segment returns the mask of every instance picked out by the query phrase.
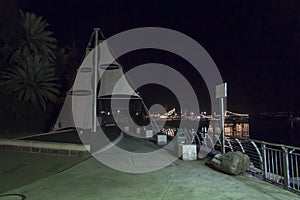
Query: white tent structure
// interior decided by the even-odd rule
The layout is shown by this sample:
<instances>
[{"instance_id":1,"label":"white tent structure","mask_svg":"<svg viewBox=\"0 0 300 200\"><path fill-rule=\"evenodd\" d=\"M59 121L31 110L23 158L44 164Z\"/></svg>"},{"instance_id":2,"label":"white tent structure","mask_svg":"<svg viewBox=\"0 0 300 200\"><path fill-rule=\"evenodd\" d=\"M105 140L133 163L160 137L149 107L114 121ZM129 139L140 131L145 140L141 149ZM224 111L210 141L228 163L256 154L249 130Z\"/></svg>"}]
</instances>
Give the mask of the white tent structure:
<instances>
[{"instance_id":1,"label":"white tent structure","mask_svg":"<svg viewBox=\"0 0 300 200\"><path fill-rule=\"evenodd\" d=\"M74 127L84 129L90 129L95 131L97 122L97 103L98 99L107 99L112 98L111 95L117 96L119 95L128 98L137 98L142 100L135 90L132 88L124 74L122 66L117 61L99 29L95 29L88 45L91 46L91 42L94 37L95 46L92 50L89 46L85 58L79 68L73 85L66 97L60 113L53 128L55 130ZM102 40L97 39L100 32Z\"/></svg>"}]
</instances>

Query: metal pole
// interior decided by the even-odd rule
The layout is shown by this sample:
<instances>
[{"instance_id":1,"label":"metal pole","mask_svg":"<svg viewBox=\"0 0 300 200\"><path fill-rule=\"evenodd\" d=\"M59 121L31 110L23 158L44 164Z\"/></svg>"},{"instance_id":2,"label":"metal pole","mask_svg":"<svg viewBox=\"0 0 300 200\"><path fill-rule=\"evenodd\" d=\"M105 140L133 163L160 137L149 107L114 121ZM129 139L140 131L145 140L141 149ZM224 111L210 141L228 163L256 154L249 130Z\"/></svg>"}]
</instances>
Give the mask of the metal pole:
<instances>
[{"instance_id":1,"label":"metal pole","mask_svg":"<svg viewBox=\"0 0 300 200\"><path fill-rule=\"evenodd\" d=\"M224 154L226 153L225 150L225 114L224 101L224 97L222 97L221 99L220 97L221 105L221 149L222 147L221 151L223 155Z\"/></svg>"},{"instance_id":2,"label":"metal pole","mask_svg":"<svg viewBox=\"0 0 300 200\"><path fill-rule=\"evenodd\" d=\"M264 180L267 180L268 176L268 172L267 167L268 167L267 158L266 148L266 144L262 142L261 144L262 158L262 167Z\"/></svg>"},{"instance_id":3,"label":"metal pole","mask_svg":"<svg viewBox=\"0 0 300 200\"><path fill-rule=\"evenodd\" d=\"M284 147L282 147L283 157L284 162L283 160L284 176L284 185L287 190L290 186L290 177L289 162L289 157L288 148Z\"/></svg>"},{"instance_id":4,"label":"metal pole","mask_svg":"<svg viewBox=\"0 0 300 200\"><path fill-rule=\"evenodd\" d=\"M92 132L96 132L97 120L97 94L98 76L98 71L99 53L98 46L99 38L98 40L99 34L100 29L98 28L94 28L95 38L95 43L94 60L94 66L93 87L93 102L92 121L93 119L92 128Z\"/></svg>"},{"instance_id":5,"label":"metal pole","mask_svg":"<svg viewBox=\"0 0 300 200\"><path fill-rule=\"evenodd\" d=\"M227 83L222 83L224 84L217 85L216 88L216 98L219 99L220 99L221 113L220 125L221 137L221 153L224 154L225 154L225 107L224 98L228 97L227 96Z\"/></svg>"}]
</instances>

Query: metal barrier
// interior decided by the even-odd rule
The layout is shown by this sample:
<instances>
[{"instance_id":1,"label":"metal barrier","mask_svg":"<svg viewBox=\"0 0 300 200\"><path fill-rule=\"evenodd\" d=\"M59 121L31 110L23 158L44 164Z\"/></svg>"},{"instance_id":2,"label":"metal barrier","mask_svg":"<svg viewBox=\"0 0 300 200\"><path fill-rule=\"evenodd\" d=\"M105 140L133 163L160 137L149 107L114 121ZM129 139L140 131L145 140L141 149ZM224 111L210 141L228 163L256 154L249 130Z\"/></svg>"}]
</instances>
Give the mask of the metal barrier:
<instances>
[{"instance_id":1,"label":"metal barrier","mask_svg":"<svg viewBox=\"0 0 300 200\"><path fill-rule=\"evenodd\" d=\"M270 143L262 142L261 144L263 160L263 173L265 180L273 182L281 185L288 189L298 192L300 192L300 176L299 178L300 171L299 167L300 159L300 148Z\"/></svg>"},{"instance_id":2,"label":"metal barrier","mask_svg":"<svg viewBox=\"0 0 300 200\"><path fill-rule=\"evenodd\" d=\"M283 186L284 188L295 192L300 193L300 171L299 167L300 163L300 148L296 147L255 140L247 138L236 137L226 136L225 140L226 152L231 151L240 151L248 155L251 161L250 171L255 174L259 175L259 174L263 175L263 180L270 182ZM193 130L186 130L185 131L188 137L188 141L197 145L198 150L202 147L213 147L212 151L220 152L221 148L220 147L221 142L219 136L211 133L205 133L197 132Z\"/></svg>"},{"instance_id":3,"label":"metal barrier","mask_svg":"<svg viewBox=\"0 0 300 200\"><path fill-rule=\"evenodd\" d=\"M241 151L249 156L252 163L252 169L256 172L262 174L265 181L268 181L282 186L286 189L294 191L300 193L300 171L299 167L300 161L300 147L295 147L267 142L260 141L247 138L230 137L226 137L226 141L232 145L233 149L228 149L226 150ZM219 145L217 144L215 147Z\"/></svg>"}]
</instances>

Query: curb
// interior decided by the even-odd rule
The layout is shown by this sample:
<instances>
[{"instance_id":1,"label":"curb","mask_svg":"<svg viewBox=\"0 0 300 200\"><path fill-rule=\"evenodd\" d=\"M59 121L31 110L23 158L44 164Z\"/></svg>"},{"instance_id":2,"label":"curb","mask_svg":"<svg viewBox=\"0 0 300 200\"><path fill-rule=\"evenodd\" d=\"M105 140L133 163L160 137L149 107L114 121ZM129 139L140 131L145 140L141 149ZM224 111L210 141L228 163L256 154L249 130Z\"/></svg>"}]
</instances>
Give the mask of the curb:
<instances>
[{"instance_id":1,"label":"curb","mask_svg":"<svg viewBox=\"0 0 300 200\"><path fill-rule=\"evenodd\" d=\"M16 140L0 139L0 150L7 151L13 151L31 153L50 154L55 155L70 156L74 156L85 157L89 156L89 152L90 146L88 145L73 144L67 143L44 142L37 141L17 140Z\"/></svg>"}]
</instances>

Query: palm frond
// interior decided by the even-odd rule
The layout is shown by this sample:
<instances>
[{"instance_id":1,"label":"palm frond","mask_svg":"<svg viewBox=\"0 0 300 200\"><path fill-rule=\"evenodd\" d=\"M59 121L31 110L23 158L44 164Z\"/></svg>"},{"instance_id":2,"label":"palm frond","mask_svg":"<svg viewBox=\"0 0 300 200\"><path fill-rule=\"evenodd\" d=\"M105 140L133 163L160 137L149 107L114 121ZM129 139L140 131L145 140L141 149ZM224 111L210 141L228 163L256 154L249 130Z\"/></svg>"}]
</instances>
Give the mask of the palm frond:
<instances>
[{"instance_id":1,"label":"palm frond","mask_svg":"<svg viewBox=\"0 0 300 200\"><path fill-rule=\"evenodd\" d=\"M28 12L24 14L21 10L21 23L24 33L20 43L19 44L12 54L11 58L11 62L16 62L20 58L24 58L30 55L40 55L46 58L53 63L56 57L54 52L57 47L57 41L52 35L54 34L50 31L46 30L49 25L43 17L39 17L33 13Z\"/></svg>"},{"instance_id":2,"label":"palm frond","mask_svg":"<svg viewBox=\"0 0 300 200\"><path fill-rule=\"evenodd\" d=\"M55 71L52 63L45 59L37 55L33 57L29 56L22 60L17 61L20 62L12 68L10 68L5 72L1 72L1 82L9 88L18 96L19 100L23 101L27 101L31 102L40 106L45 110L47 101L57 103L58 101L59 89L60 85L55 82L59 79L56 76Z\"/></svg>"}]
</instances>

